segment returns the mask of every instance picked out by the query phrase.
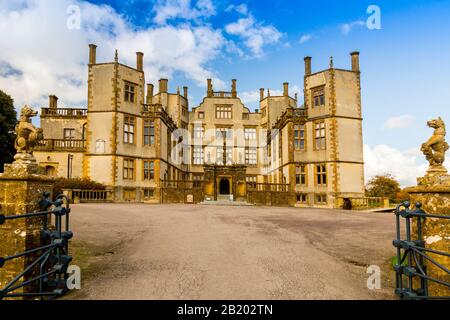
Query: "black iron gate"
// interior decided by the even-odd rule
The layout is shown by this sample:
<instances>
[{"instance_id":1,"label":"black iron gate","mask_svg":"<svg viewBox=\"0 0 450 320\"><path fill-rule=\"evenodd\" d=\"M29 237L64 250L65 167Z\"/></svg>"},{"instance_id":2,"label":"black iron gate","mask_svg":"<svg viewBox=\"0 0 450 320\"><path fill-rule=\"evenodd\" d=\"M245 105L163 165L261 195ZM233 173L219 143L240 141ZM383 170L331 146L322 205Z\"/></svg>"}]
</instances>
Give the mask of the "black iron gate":
<instances>
[{"instance_id":1,"label":"black iron gate","mask_svg":"<svg viewBox=\"0 0 450 320\"><path fill-rule=\"evenodd\" d=\"M17 253L11 256L0 257L0 268L3 268L9 261L24 257L32 257L31 261L24 270L14 277L5 287L0 289L0 300L10 298L50 299L61 296L67 292L67 270L72 258L69 254L69 241L73 235L69 228L69 217L70 211L68 198L63 195L58 196L53 203L49 198L51 193L44 193L44 198L39 202L40 212L35 212L26 214L6 216L0 214L0 224L4 224L11 220L20 219L42 219L41 242L40 246L23 252ZM54 217L54 223L52 223L52 217Z\"/></svg>"},{"instance_id":2,"label":"black iron gate","mask_svg":"<svg viewBox=\"0 0 450 320\"><path fill-rule=\"evenodd\" d=\"M450 270L435 260L430 254L448 257L450 257L450 250L446 252L426 248L423 238L423 230L425 219L436 219L449 220L450 216L427 214L421 209L422 205L417 202L415 210L410 210L410 202L405 202L397 206L395 213L396 215L396 227L397 239L393 241L393 245L397 248L397 260L394 267L396 274L396 289L395 293L402 299L407 300L449 299L450 297L442 297L430 296L429 291L429 283L433 282L450 289L450 282L430 276L427 272L426 261L450 276Z\"/></svg>"}]
</instances>

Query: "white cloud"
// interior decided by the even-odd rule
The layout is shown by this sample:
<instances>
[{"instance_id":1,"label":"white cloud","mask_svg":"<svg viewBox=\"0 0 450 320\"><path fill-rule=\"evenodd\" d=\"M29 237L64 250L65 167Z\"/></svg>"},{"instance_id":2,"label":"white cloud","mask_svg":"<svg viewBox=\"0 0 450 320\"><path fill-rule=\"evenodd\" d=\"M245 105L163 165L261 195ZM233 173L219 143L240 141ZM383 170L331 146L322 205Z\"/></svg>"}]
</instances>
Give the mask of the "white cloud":
<instances>
[{"instance_id":1,"label":"white cloud","mask_svg":"<svg viewBox=\"0 0 450 320\"><path fill-rule=\"evenodd\" d=\"M187 20L197 20L210 17L216 14L216 10L211 0L197 0L193 6L190 0L158 0L154 6L153 10L156 14L154 18L154 22L158 24L166 24L168 20L176 19L179 18Z\"/></svg>"},{"instance_id":2,"label":"white cloud","mask_svg":"<svg viewBox=\"0 0 450 320\"><path fill-rule=\"evenodd\" d=\"M228 6L226 10L224 11L228 12L235 11L239 13L240 14L244 15L248 15L249 11L247 5L245 4L242 4L238 5L232 5Z\"/></svg>"},{"instance_id":3,"label":"white cloud","mask_svg":"<svg viewBox=\"0 0 450 320\"><path fill-rule=\"evenodd\" d=\"M313 36L310 34L304 34L306 35L302 35L300 38L299 43L302 44L303 44L311 40Z\"/></svg>"},{"instance_id":4,"label":"white cloud","mask_svg":"<svg viewBox=\"0 0 450 320\"><path fill-rule=\"evenodd\" d=\"M253 56L259 58L264 56L264 47L268 45L273 45L278 43L284 35L272 25L267 25L261 22L258 22L251 13L247 12L246 17L238 19L238 20L225 26L225 31L230 35L237 36L243 40L244 44L251 52Z\"/></svg>"},{"instance_id":5,"label":"white cloud","mask_svg":"<svg viewBox=\"0 0 450 320\"><path fill-rule=\"evenodd\" d=\"M403 129L408 128L412 126L414 122L414 116L409 114L405 114L405 115L398 116L389 118L386 122L385 121L384 127L390 129Z\"/></svg>"},{"instance_id":6,"label":"white cloud","mask_svg":"<svg viewBox=\"0 0 450 320\"><path fill-rule=\"evenodd\" d=\"M404 151L401 151L386 145L381 144L374 147L368 145L364 145L365 177L367 182L373 177L377 175L391 174L396 177L402 186L413 186L417 184L417 177L423 177L425 174L428 168L425 158L419 149L412 149Z\"/></svg>"},{"instance_id":7,"label":"white cloud","mask_svg":"<svg viewBox=\"0 0 450 320\"><path fill-rule=\"evenodd\" d=\"M347 35L356 27L366 26L366 22L362 20L358 20L356 21L344 24L340 26L341 32L343 35Z\"/></svg>"},{"instance_id":8,"label":"white cloud","mask_svg":"<svg viewBox=\"0 0 450 320\"><path fill-rule=\"evenodd\" d=\"M200 86L204 86L205 78L212 77L219 88L224 83L206 66L222 52L227 43L220 31L204 25L196 26L185 24L179 27L162 26L136 30L126 22L122 16L106 5L95 5L84 1L68 0L22 0L17 2L0 1L0 33L3 41L0 41L0 88L14 97L16 108L26 103L36 106L47 105L47 94L55 94L60 97L61 104L73 106L85 104L87 88L86 88L88 49L89 42L99 44L97 61L113 61L115 47L119 50L119 60L132 66L136 64L135 51L143 51L147 81L155 81L161 76L170 77L176 72L184 73L187 78L193 80ZM68 18L67 7L74 4L81 8L81 30L71 30L66 27Z\"/></svg>"}]
</instances>

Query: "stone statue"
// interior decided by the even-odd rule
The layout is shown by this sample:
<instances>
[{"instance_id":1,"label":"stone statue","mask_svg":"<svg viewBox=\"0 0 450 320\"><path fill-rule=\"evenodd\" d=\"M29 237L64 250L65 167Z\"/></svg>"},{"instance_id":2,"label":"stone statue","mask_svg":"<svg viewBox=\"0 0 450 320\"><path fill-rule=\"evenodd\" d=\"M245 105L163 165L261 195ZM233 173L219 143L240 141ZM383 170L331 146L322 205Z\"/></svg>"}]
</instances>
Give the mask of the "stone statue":
<instances>
[{"instance_id":1,"label":"stone statue","mask_svg":"<svg viewBox=\"0 0 450 320\"><path fill-rule=\"evenodd\" d=\"M26 104L22 109L20 115L19 122L16 126L15 131L16 135L15 146L17 152L14 158L16 161L23 162L34 162L36 161L33 155L33 149L39 142L43 140L43 130L40 128L36 128L31 122L31 118L37 115L37 111L35 111Z\"/></svg>"},{"instance_id":2,"label":"stone statue","mask_svg":"<svg viewBox=\"0 0 450 320\"><path fill-rule=\"evenodd\" d=\"M430 172L448 172L443 166L445 159L445 154L448 149L449 151L449 144L445 141L446 129L445 124L441 117L437 119L431 120L426 123L430 128L434 128L435 130L432 137L428 141L422 145L421 150L423 152L430 164Z\"/></svg>"}]
</instances>

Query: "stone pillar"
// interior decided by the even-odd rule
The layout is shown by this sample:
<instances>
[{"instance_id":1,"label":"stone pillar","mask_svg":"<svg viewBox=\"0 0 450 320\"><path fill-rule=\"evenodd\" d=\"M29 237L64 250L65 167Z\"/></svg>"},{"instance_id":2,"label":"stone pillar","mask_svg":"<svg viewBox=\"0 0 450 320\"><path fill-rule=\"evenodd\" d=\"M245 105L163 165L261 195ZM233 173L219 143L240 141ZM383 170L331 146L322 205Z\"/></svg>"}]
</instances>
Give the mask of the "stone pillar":
<instances>
[{"instance_id":1,"label":"stone pillar","mask_svg":"<svg viewBox=\"0 0 450 320\"><path fill-rule=\"evenodd\" d=\"M311 75L312 71L312 67L311 62L312 58L308 56L304 58L305 66L305 76L307 76Z\"/></svg>"},{"instance_id":2,"label":"stone pillar","mask_svg":"<svg viewBox=\"0 0 450 320\"><path fill-rule=\"evenodd\" d=\"M45 175L45 169L40 167L35 163L19 160L12 164L5 165L4 173L0 175L0 203L1 207L0 211L4 216L17 215L39 211L38 203L43 198L43 192L53 192L53 179ZM40 232L43 224L44 218L30 218L28 219L7 220L0 228L1 241L0 242L0 256L4 257L9 256L32 249L41 245ZM29 256L7 261L4 266L0 270L0 288L2 288L29 265L36 256L30 255ZM14 292L29 292L34 289L27 286L27 289L21 289ZM30 274L25 280L31 278Z\"/></svg>"},{"instance_id":3,"label":"stone pillar","mask_svg":"<svg viewBox=\"0 0 450 320\"><path fill-rule=\"evenodd\" d=\"M289 95L289 83L285 82L283 85L283 95L286 97L290 96Z\"/></svg>"},{"instance_id":4,"label":"stone pillar","mask_svg":"<svg viewBox=\"0 0 450 320\"><path fill-rule=\"evenodd\" d=\"M232 97L235 98L237 97L237 81L236 79L232 79Z\"/></svg>"},{"instance_id":5,"label":"stone pillar","mask_svg":"<svg viewBox=\"0 0 450 320\"><path fill-rule=\"evenodd\" d=\"M360 53L357 51L350 53L351 57L352 67L352 71L356 72L360 72L360 68L359 57Z\"/></svg>"},{"instance_id":6,"label":"stone pillar","mask_svg":"<svg viewBox=\"0 0 450 320\"><path fill-rule=\"evenodd\" d=\"M143 67L144 65L143 60L144 54L141 52L137 52L136 55L136 69L139 71L143 71Z\"/></svg>"},{"instance_id":7,"label":"stone pillar","mask_svg":"<svg viewBox=\"0 0 450 320\"><path fill-rule=\"evenodd\" d=\"M418 179L418 186L406 190L410 195L412 204L419 202L422 203L422 208L427 214L442 215L450 215L450 175L446 174L440 175L429 175ZM425 220L423 227L423 239L426 248L445 252L449 252L450 244L450 220L446 219L434 219L430 218ZM445 272L426 260L425 260L428 275L434 278L436 278L450 283L450 276ZM450 296L450 288L428 281L429 294L433 296ZM435 259L439 263L450 270L450 257L441 256L428 253L428 255Z\"/></svg>"},{"instance_id":8,"label":"stone pillar","mask_svg":"<svg viewBox=\"0 0 450 320\"><path fill-rule=\"evenodd\" d=\"M96 52L97 46L93 44L90 44L89 47L89 64L92 65L96 64Z\"/></svg>"},{"instance_id":9,"label":"stone pillar","mask_svg":"<svg viewBox=\"0 0 450 320\"><path fill-rule=\"evenodd\" d=\"M213 90L212 79L207 79L207 97L212 97L213 95Z\"/></svg>"}]
</instances>

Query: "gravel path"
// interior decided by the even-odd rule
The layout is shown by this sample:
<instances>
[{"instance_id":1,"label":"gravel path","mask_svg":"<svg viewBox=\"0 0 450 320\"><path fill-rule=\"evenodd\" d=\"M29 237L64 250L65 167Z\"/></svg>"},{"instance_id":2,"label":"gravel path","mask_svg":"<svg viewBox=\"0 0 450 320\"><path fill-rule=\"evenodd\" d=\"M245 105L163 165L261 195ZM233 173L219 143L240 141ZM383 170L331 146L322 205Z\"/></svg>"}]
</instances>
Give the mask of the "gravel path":
<instances>
[{"instance_id":1,"label":"gravel path","mask_svg":"<svg viewBox=\"0 0 450 320\"><path fill-rule=\"evenodd\" d=\"M393 298L393 273L389 268L389 260L395 253L391 243L394 238L394 214L350 212L331 210L284 208L169 205L162 206L117 204L87 205L72 205L71 225L75 235L73 242L74 263L82 266L82 290L70 293L66 298L73 299L389 299ZM367 290L367 275L366 270L369 265L379 265L382 269L382 290Z\"/></svg>"}]
</instances>

